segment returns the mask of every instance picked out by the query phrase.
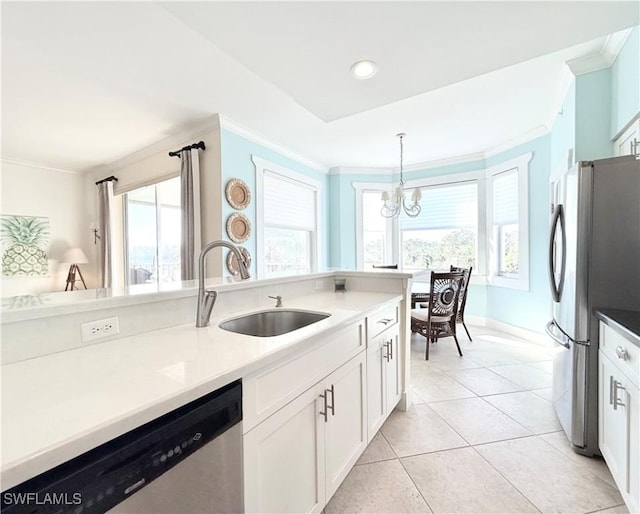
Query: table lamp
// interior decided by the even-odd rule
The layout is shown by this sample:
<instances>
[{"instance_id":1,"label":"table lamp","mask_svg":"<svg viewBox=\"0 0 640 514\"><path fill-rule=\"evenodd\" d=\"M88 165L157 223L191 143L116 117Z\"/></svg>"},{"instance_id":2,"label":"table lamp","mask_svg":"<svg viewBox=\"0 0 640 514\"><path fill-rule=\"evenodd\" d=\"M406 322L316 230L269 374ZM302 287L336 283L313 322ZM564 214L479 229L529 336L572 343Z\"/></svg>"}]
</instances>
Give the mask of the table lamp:
<instances>
[{"instance_id":1,"label":"table lamp","mask_svg":"<svg viewBox=\"0 0 640 514\"><path fill-rule=\"evenodd\" d=\"M78 247L68 249L62 260L63 263L70 263L70 266L66 283L65 291L74 290L76 279L76 273L78 274L86 290L87 287L79 267L78 264L85 264L89 262L85 253Z\"/></svg>"}]
</instances>

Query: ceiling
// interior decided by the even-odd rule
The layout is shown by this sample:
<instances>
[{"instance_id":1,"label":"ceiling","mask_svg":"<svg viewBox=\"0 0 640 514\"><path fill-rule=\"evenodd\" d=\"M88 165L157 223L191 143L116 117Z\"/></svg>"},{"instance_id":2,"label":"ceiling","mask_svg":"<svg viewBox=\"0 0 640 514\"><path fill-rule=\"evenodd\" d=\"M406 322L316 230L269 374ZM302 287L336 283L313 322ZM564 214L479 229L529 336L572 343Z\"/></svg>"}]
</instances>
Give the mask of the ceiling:
<instances>
[{"instance_id":1,"label":"ceiling","mask_svg":"<svg viewBox=\"0 0 640 514\"><path fill-rule=\"evenodd\" d=\"M218 113L242 127L326 167L386 167L398 165L397 132L405 131L405 164L427 162L486 151L535 131L550 128L566 85L566 61L601 53L608 35L640 23L638 2L454 2L184 2L2 2L2 158L26 161L69 170L83 170L114 161ZM379 64L379 72L369 81L357 81L349 75L349 67L359 59L371 59Z\"/></svg>"}]
</instances>

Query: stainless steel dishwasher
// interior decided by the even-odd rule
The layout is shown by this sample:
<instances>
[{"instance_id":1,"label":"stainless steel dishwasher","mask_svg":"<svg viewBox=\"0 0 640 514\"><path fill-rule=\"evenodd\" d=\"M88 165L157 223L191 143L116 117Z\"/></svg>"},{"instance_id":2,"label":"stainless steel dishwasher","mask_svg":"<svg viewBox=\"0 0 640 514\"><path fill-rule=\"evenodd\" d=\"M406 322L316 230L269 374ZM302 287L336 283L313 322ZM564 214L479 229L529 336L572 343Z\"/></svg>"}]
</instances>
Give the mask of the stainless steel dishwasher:
<instances>
[{"instance_id":1,"label":"stainless steel dishwasher","mask_svg":"<svg viewBox=\"0 0 640 514\"><path fill-rule=\"evenodd\" d=\"M11 489L2 493L2 513L63 513L88 514L109 512L124 514L173 514L234 513L243 511L242 464L242 387L240 381L236 381L154 420ZM17 499L31 500L19 503Z\"/></svg>"}]
</instances>

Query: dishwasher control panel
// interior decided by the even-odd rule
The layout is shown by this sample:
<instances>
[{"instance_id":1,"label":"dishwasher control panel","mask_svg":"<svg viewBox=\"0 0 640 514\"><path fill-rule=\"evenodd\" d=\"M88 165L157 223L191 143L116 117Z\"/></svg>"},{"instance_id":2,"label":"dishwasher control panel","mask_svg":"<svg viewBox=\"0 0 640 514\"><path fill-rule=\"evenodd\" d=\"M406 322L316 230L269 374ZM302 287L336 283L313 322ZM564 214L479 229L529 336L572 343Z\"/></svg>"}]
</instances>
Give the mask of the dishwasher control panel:
<instances>
[{"instance_id":1,"label":"dishwasher control panel","mask_svg":"<svg viewBox=\"0 0 640 514\"><path fill-rule=\"evenodd\" d=\"M240 421L242 417L242 390L240 381L236 381L100 446L2 493L2 512L8 514L26 513L31 514L92 514L105 512L141 489Z\"/></svg>"}]
</instances>

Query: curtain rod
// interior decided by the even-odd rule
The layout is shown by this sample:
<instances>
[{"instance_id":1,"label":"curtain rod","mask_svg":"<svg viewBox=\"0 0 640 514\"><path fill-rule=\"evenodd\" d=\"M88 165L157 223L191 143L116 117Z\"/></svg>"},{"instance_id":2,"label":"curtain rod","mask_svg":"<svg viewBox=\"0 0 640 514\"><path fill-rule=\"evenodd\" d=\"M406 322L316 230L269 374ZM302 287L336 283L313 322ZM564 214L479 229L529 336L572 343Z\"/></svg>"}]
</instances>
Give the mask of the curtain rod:
<instances>
[{"instance_id":1,"label":"curtain rod","mask_svg":"<svg viewBox=\"0 0 640 514\"><path fill-rule=\"evenodd\" d=\"M205 150L205 144L202 140L197 143L192 144L186 146L181 149L176 151L172 151L167 154L170 156L179 156L182 151L193 149L200 149Z\"/></svg>"},{"instance_id":2,"label":"curtain rod","mask_svg":"<svg viewBox=\"0 0 640 514\"><path fill-rule=\"evenodd\" d=\"M98 185L105 182L110 181L118 181L118 179L114 176L110 176L108 177L103 179L96 182L95 184Z\"/></svg>"}]
</instances>

